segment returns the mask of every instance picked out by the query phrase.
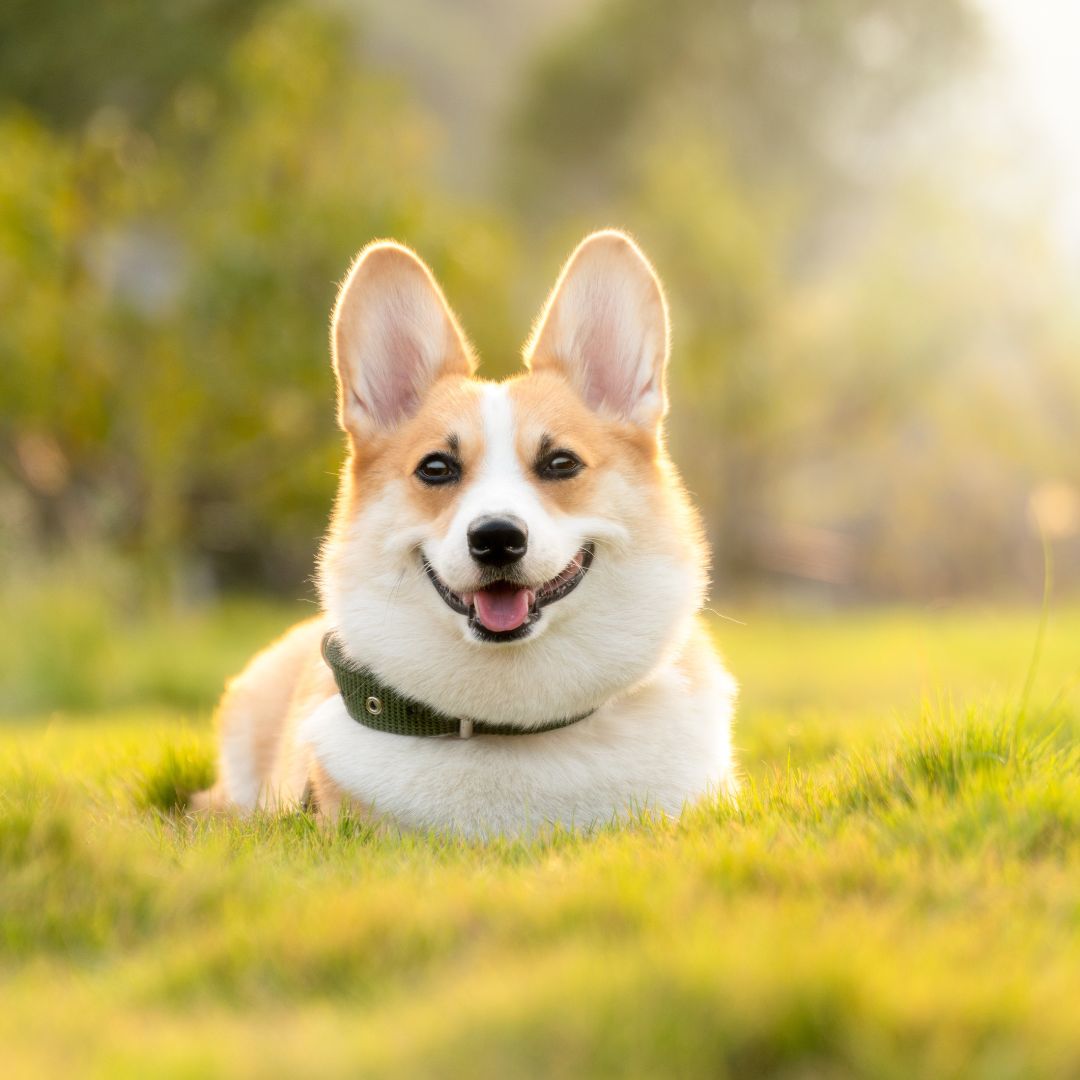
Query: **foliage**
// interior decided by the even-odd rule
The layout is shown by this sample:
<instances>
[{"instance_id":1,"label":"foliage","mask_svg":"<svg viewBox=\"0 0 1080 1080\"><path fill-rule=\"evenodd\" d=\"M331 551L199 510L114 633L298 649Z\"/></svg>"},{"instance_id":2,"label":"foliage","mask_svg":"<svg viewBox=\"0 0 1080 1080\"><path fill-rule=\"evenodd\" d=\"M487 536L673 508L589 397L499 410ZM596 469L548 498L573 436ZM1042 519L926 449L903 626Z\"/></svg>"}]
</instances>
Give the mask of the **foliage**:
<instances>
[{"instance_id":1,"label":"foliage","mask_svg":"<svg viewBox=\"0 0 1080 1080\"><path fill-rule=\"evenodd\" d=\"M215 702L227 677L239 670L254 650L281 630L288 621L311 614L311 604L298 604L291 609L237 597L212 610L199 604L180 611L147 602L122 563L89 553L83 561L53 564L47 570L27 568L0 589L0 604L6 616L0 625L0 716L31 715L57 710L88 712L105 708L122 710L150 706L172 709L207 709Z\"/></svg>"},{"instance_id":2,"label":"foliage","mask_svg":"<svg viewBox=\"0 0 1080 1080\"><path fill-rule=\"evenodd\" d=\"M219 85L185 82L153 131L136 128L120 110L103 110L75 137L57 135L26 114L9 115L0 132L6 159L0 178L0 286L9 314L0 333L0 437L5 463L19 481L13 516L25 533L75 546L88 535L104 539L168 574L197 553L210 553L226 581L305 577L331 499L341 446L333 423L325 328L336 285L358 245L373 236L404 235L420 246L451 289L482 297L501 268L499 229L478 212L441 209L424 178L432 133L389 81L350 67L350 28L337 18L296 5L269 8L228 51Z\"/></svg>"},{"instance_id":3,"label":"foliage","mask_svg":"<svg viewBox=\"0 0 1080 1080\"><path fill-rule=\"evenodd\" d=\"M120 0L102 0L92 5L64 0L41 4L30 0L8 0L0 10L0 67L5 95L62 127L77 127L103 106L121 109L139 121L150 119L167 104L178 87L190 81L215 81L230 46L246 29L267 0L191 0L136 8Z\"/></svg>"},{"instance_id":4,"label":"foliage","mask_svg":"<svg viewBox=\"0 0 1080 1080\"><path fill-rule=\"evenodd\" d=\"M975 594L992 582L1038 589L1039 557L1026 507L1028 497L1048 478L1064 481L1080 506L1080 474L1069 446L1080 426L1079 327L1067 312L1076 277L1065 270L1046 221L993 175L1005 169L1018 185L1015 160L951 117L957 90L979 55L981 28L972 6L926 0L886 3L839 0L808 6L779 0L657 5L640 0L611 1L540 54L511 125L510 189L525 218L543 230L561 205L573 205L580 221L597 212L633 227L661 267L672 305L676 364L672 444L690 487L705 504L721 589L749 580L801 580L826 595L873 597ZM1076 528L1061 553L1062 578L1076 584L1080 552Z\"/></svg>"},{"instance_id":5,"label":"foliage","mask_svg":"<svg viewBox=\"0 0 1080 1080\"><path fill-rule=\"evenodd\" d=\"M1027 508L1047 488L1064 508L1055 542L1060 581L1080 582L1080 376L1074 278L1063 268L1052 225L1023 186L1016 156L955 117L954 97L982 56L978 18L961 0L830 0L809 6L781 0L565 2L539 8L477 0L449 8L415 0L395 10L297 0L199 0L133 16L123 3L7 5L0 20L0 540L8 564L29 565L75 551L89 575L99 555L110 587L146 599L205 597L238 585L304 592L331 500L342 446L334 426L325 327L335 288L357 248L375 236L397 235L431 262L492 375L506 374L565 252L590 228L620 223L639 235L666 282L674 319L672 449L706 515L720 591L777 584L828 599L917 598L1037 589L1041 563Z\"/></svg>"},{"instance_id":6,"label":"foliage","mask_svg":"<svg viewBox=\"0 0 1080 1080\"><path fill-rule=\"evenodd\" d=\"M980 32L977 17L966 4L931 0L826 0L810 7L787 0L682 0L658 6L645 0L610 0L542 51L510 125L517 142L511 177L522 198L545 218L564 197L601 211L634 181L643 153L663 142L668 131L695 131L706 145L722 146L737 164L740 177L772 187L783 185L820 208L838 200L853 181L850 150L853 142L879 137L920 95L971 59Z\"/></svg>"},{"instance_id":7,"label":"foliage","mask_svg":"<svg viewBox=\"0 0 1080 1080\"><path fill-rule=\"evenodd\" d=\"M1023 681L1031 619L957 611L941 619L902 613L831 620L747 616L747 625L717 624L747 688L736 735L750 772L739 809L704 802L674 824L648 818L586 836L557 832L532 840L475 844L437 836L404 836L350 819L324 830L304 815L204 822L142 808L166 804L211 761L211 730L164 712L10 723L1 733L0 772L0 1035L9 1069L22 1074L72 1067L101 1073L391 1075L812 1075L1029 1077L1071 1075L1080 1065L1074 1010L1080 961L1076 861L1080 854L1080 724L1075 689L1051 701L1075 665L1075 611L1055 615L1034 706L1021 725L1010 688L973 706L917 707L918 689Z\"/></svg>"}]
</instances>

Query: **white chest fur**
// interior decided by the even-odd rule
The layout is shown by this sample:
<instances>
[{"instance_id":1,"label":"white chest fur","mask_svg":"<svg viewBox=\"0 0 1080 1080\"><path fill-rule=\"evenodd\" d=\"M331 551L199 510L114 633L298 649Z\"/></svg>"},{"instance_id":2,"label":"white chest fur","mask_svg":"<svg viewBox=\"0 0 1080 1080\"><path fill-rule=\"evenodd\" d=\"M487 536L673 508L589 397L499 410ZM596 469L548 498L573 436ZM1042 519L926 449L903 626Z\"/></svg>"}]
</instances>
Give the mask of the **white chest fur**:
<instances>
[{"instance_id":1,"label":"white chest fur","mask_svg":"<svg viewBox=\"0 0 1080 1080\"><path fill-rule=\"evenodd\" d=\"M431 738L413 738L376 732L353 721L338 696L324 703L303 722L297 734L336 783L361 803L411 829L451 829L476 836L534 831L552 823L581 828L603 824L643 809L677 815L685 804L711 791L733 790L729 729L734 684L719 665L691 691L684 675L673 665L661 668L647 683L571 727L534 735Z\"/></svg>"}]
</instances>

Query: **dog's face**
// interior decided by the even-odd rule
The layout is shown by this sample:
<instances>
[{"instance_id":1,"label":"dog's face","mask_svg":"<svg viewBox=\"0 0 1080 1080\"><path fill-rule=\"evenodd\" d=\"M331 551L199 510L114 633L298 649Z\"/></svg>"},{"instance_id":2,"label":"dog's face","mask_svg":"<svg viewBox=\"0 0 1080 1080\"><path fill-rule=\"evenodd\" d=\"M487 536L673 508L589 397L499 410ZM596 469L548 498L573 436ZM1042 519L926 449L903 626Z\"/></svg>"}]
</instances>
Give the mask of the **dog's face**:
<instances>
[{"instance_id":1,"label":"dog's face","mask_svg":"<svg viewBox=\"0 0 1080 1080\"><path fill-rule=\"evenodd\" d=\"M619 233L598 233L582 243L563 271L525 355L529 372L500 384L475 380L470 350L430 273L412 253L394 244L377 244L363 251L341 291L334 315L333 342L339 385L339 418L352 443L333 527L323 553L321 583L325 608L349 651L401 691L453 714L525 725L581 714L644 677L680 640L704 592L704 553L697 524L662 448L668 328L665 303L656 277L636 246Z\"/></svg>"}]
</instances>

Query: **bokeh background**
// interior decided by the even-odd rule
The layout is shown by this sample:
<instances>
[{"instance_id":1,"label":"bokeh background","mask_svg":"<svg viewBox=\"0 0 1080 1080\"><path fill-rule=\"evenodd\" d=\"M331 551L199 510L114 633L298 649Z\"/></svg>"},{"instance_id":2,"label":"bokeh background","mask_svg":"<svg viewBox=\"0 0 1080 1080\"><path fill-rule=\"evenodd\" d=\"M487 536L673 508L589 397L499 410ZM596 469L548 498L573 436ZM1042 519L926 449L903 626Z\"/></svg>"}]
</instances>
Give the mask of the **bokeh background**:
<instances>
[{"instance_id":1,"label":"bokeh background","mask_svg":"<svg viewBox=\"0 0 1080 1080\"><path fill-rule=\"evenodd\" d=\"M1080 586L1080 137L1074 132L1080 73L1070 54L1080 14L1059 0L726 0L456 0L176 0L168 4L9 0L0 8L0 515L3 711L110 701L108 645L123 627L134 649L143 619L176 619L239 594L310 599L312 560L329 512L342 445L333 418L325 329L337 282L359 246L388 235L413 245L433 267L493 377L508 373L562 259L586 230L616 224L636 234L666 282L674 319L672 450L705 514L714 550L714 604L844 605L1039 601L1047 539L1059 595ZM159 697L184 646L179 631L155 678Z\"/></svg>"}]
</instances>

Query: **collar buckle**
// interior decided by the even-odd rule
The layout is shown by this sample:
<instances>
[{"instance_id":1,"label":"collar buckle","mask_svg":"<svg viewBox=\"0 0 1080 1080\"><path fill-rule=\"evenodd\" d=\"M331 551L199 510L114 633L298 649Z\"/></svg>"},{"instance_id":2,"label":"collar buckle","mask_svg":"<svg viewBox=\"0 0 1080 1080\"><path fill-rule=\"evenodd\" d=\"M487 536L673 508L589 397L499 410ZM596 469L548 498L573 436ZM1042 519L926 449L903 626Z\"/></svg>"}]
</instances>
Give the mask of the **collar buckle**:
<instances>
[{"instance_id":1,"label":"collar buckle","mask_svg":"<svg viewBox=\"0 0 1080 1080\"><path fill-rule=\"evenodd\" d=\"M462 739L468 739L472 737L474 732L474 721L471 719L458 717L459 727L458 737Z\"/></svg>"}]
</instances>

